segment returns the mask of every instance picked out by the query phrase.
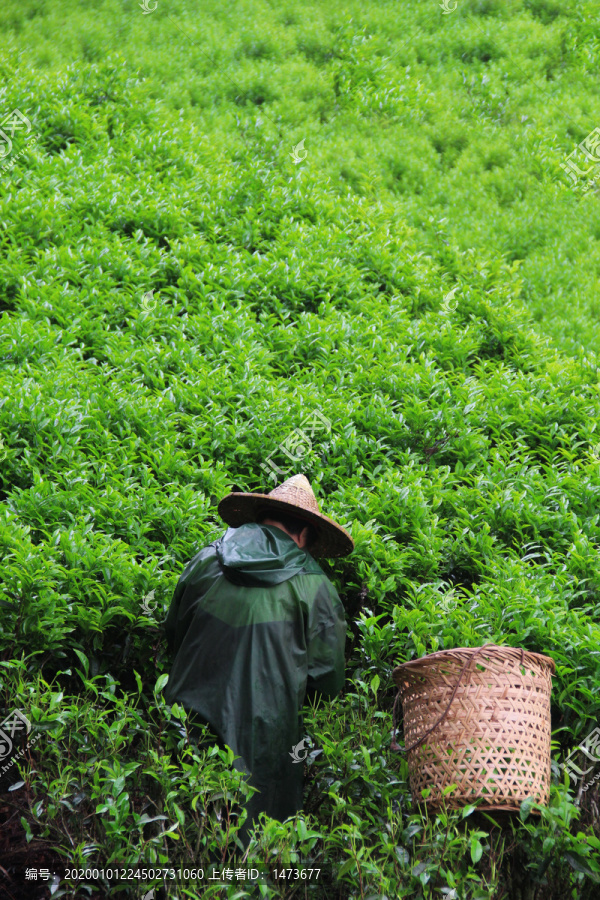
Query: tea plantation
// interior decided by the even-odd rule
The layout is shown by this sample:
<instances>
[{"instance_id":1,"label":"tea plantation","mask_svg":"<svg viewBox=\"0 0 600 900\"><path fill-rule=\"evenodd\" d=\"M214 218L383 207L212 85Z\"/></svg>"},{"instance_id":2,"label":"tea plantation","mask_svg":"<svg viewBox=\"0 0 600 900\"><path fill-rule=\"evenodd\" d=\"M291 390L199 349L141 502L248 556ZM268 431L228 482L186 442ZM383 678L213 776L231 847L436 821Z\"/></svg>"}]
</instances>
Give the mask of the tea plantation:
<instances>
[{"instance_id":1,"label":"tea plantation","mask_svg":"<svg viewBox=\"0 0 600 900\"><path fill-rule=\"evenodd\" d=\"M5 0L0 9L0 703L2 723L17 709L32 725L14 734L12 756L0 743L0 900L130 897L251 898L370 900L593 900L600 895L600 782L573 781L563 763L573 750L588 780L600 773L598 750L576 751L600 724L600 298L600 207L595 186L569 178L563 165L579 144L577 167L584 172L598 156L600 35L597 3L571 0L280 0ZM186 712L163 698L171 662L161 626L185 563L226 529L216 505L230 490L267 491L297 471L309 477L322 511L350 531L356 550L344 559L319 560L347 609L346 683L340 696L303 708L308 744L304 811L283 823L264 817L245 856L235 839L246 792L229 751L188 741ZM549 655L557 665L552 686L552 781L549 806L525 805L495 824L473 805L436 815L410 789L406 755L391 749L395 666L441 649L500 644ZM110 880L105 871L118 864L135 870L204 868L215 862L222 868L318 868L312 881ZM320 425L294 462L286 442L309 416ZM24 878L26 869L57 871L59 866L80 873L67 880Z\"/></svg>"}]
</instances>

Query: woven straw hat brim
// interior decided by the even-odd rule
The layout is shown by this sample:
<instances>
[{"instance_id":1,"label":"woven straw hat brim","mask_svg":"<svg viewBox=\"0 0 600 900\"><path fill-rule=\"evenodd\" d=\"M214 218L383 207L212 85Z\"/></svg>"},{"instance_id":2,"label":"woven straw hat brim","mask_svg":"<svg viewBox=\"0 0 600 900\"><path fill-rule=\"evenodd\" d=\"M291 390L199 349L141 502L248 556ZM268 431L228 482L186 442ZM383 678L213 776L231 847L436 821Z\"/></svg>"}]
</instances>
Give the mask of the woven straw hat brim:
<instances>
[{"instance_id":1,"label":"woven straw hat brim","mask_svg":"<svg viewBox=\"0 0 600 900\"><path fill-rule=\"evenodd\" d=\"M319 534L317 541L309 552L313 557L339 557L346 556L354 550L354 542L347 531L323 514L313 512L295 504L280 500L268 494L233 492L222 499L218 506L219 515L230 527L238 527L243 524L255 521L258 510L267 507L284 512L315 526Z\"/></svg>"}]
</instances>

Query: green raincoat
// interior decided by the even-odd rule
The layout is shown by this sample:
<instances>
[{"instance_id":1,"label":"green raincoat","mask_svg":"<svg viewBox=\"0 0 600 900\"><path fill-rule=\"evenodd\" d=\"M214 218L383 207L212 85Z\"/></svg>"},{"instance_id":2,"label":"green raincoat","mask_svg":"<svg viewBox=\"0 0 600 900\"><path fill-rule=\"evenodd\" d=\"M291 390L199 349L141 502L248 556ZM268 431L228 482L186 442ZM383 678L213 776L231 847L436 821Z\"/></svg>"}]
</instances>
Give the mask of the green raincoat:
<instances>
[{"instance_id":1,"label":"green raincoat","mask_svg":"<svg viewBox=\"0 0 600 900\"><path fill-rule=\"evenodd\" d=\"M344 684L346 624L344 610L337 591L314 558L282 530L274 526L251 523L228 529L222 537L198 553L187 565L177 585L165 624L166 638L175 655L165 695L168 704L176 702L193 711L240 757L233 765L252 776L248 782L260 790L247 802L248 816L245 835L260 811L281 821L301 809L303 796L303 763L293 761L293 748L301 741L303 733L301 710L307 690L333 698ZM302 759L307 751L296 753Z\"/></svg>"}]
</instances>

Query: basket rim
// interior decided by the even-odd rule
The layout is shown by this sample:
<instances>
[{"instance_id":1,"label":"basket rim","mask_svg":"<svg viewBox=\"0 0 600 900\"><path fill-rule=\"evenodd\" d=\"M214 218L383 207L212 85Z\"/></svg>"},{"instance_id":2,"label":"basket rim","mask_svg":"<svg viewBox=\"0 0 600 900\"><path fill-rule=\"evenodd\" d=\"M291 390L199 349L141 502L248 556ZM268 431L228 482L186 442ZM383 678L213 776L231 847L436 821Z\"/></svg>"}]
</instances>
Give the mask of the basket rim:
<instances>
[{"instance_id":1,"label":"basket rim","mask_svg":"<svg viewBox=\"0 0 600 900\"><path fill-rule=\"evenodd\" d=\"M514 656L520 658L522 653L525 659L530 659L534 662L543 663L549 667L552 675L556 670L556 664L553 658L543 654L507 645L482 645L478 647L466 647L452 648L435 652L400 664L392 670L392 677L396 682L396 676L406 669L411 670L416 669L431 662L445 659L451 660L458 654L473 654L485 647L484 651L481 655L483 660L487 654Z\"/></svg>"}]
</instances>

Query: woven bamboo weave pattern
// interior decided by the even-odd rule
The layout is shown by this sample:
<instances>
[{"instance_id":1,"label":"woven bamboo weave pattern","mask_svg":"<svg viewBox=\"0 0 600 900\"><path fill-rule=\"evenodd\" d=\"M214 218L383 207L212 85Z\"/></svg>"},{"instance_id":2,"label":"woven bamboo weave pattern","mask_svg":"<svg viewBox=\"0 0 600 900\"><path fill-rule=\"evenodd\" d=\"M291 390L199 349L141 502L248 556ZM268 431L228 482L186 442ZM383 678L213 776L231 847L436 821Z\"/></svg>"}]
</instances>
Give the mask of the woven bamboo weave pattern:
<instances>
[{"instance_id":1,"label":"woven bamboo weave pattern","mask_svg":"<svg viewBox=\"0 0 600 900\"><path fill-rule=\"evenodd\" d=\"M483 648L460 648L436 653L396 667L392 673L402 704L411 791L415 800L420 800L422 788L432 788L427 803L434 810L442 808L442 789L456 783L456 789L444 798L448 808L458 808L479 799L481 808L517 810L524 799L529 796L546 806L549 798L551 725L550 718L551 677L556 667L552 658L514 648L489 645ZM431 729L421 744L409 749ZM454 699L448 704L458 683Z\"/></svg>"},{"instance_id":2,"label":"woven bamboo weave pattern","mask_svg":"<svg viewBox=\"0 0 600 900\"><path fill-rule=\"evenodd\" d=\"M222 499L218 506L219 515L232 527L238 527L247 522L255 521L259 511L268 511L276 516L278 511L290 514L311 524L318 531L316 542L310 548L310 553L314 556L346 556L354 550L354 544L349 532L321 512L309 481L303 474L299 473L289 478L267 494L259 493L232 492Z\"/></svg>"}]
</instances>

